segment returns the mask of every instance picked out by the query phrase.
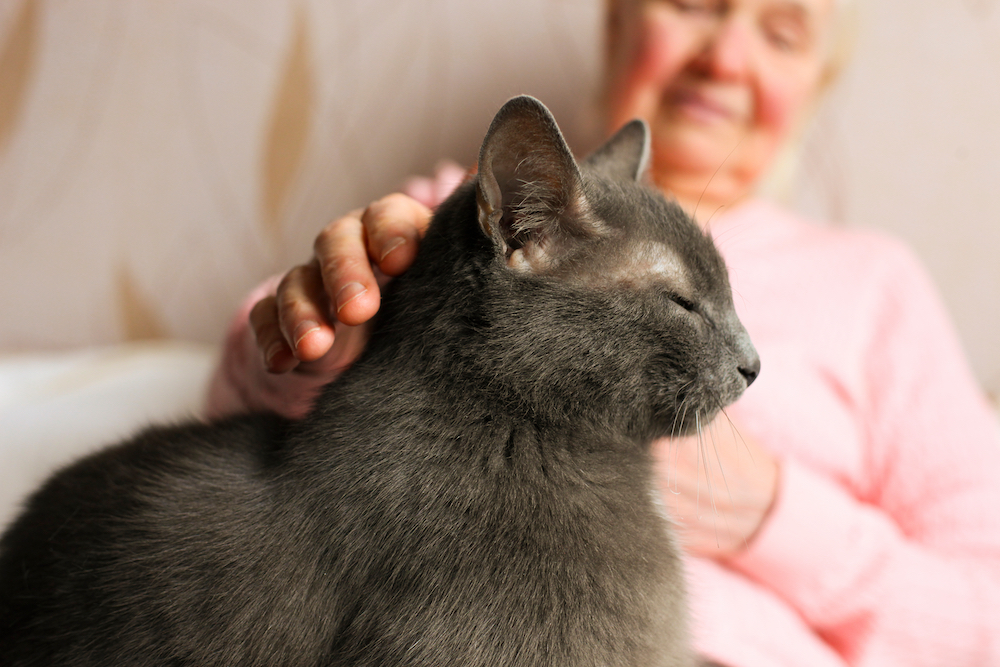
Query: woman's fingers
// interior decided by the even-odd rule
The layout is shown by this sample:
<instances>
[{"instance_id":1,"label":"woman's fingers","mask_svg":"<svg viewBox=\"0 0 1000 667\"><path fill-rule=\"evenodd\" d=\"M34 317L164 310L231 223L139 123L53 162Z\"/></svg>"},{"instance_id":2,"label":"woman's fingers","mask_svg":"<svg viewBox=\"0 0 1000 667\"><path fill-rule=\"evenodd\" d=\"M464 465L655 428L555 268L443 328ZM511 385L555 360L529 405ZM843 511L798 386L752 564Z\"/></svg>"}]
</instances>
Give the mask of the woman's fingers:
<instances>
[{"instance_id":1,"label":"woman's fingers","mask_svg":"<svg viewBox=\"0 0 1000 667\"><path fill-rule=\"evenodd\" d=\"M329 224L316 239L314 251L324 286L336 318L345 324L355 326L363 323L375 315L380 304L380 291L371 264L375 263L384 274L392 276L399 275L409 267L415 258L420 239L429 224L431 213L429 209L406 195L393 194L372 203L363 211L355 211Z\"/></svg>"},{"instance_id":2,"label":"woman's fingers","mask_svg":"<svg viewBox=\"0 0 1000 667\"><path fill-rule=\"evenodd\" d=\"M317 264L313 263L306 265L296 266L283 277L274 295L266 297L257 302L251 310L249 319L268 372L283 373L293 369L301 362L313 361L322 357L331 349L334 341L334 332L327 315L328 305Z\"/></svg>"},{"instance_id":3,"label":"woman's fingers","mask_svg":"<svg viewBox=\"0 0 1000 667\"><path fill-rule=\"evenodd\" d=\"M357 326L374 316L379 307L380 293L369 259L368 240L361 218L362 211L357 210L330 223L317 237L314 244L314 252L321 278L335 317L345 324Z\"/></svg>"},{"instance_id":4,"label":"woman's fingers","mask_svg":"<svg viewBox=\"0 0 1000 667\"><path fill-rule=\"evenodd\" d=\"M718 418L699 435L655 442L652 449L664 501L677 525L681 540L687 550L695 554L717 559L733 556L746 548L765 521L776 498L780 468L777 459L752 438L741 434L727 418Z\"/></svg>"},{"instance_id":5,"label":"woman's fingers","mask_svg":"<svg viewBox=\"0 0 1000 667\"><path fill-rule=\"evenodd\" d=\"M284 337L279 324L276 297L270 295L260 300L253 306L249 317L250 323L256 338L258 348L262 353L267 370L274 373L283 373L291 370L298 364L298 360L294 357L290 346Z\"/></svg>"},{"instance_id":6,"label":"woman's fingers","mask_svg":"<svg viewBox=\"0 0 1000 667\"><path fill-rule=\"evenodd\" d=\"M405 194L431 209L435 209L469 176L470 171L462 167L454 161L446 160L437 164L433 177L414 176L409 178L405 181L402 189Z\"/></svg>"},{"instance_id":7,"label":"woman's fingers","mask_svg":"<svg viewBox=\"0 0 1000 667\"><path fill-rule=\"evenodd\" d=\"M381 296L372 261L387 275L397 275L409 268L417 254L417 247L431 217L430 209L405 195L397 194L380 199L363 211L359 209L331 222L316 238L313 261L294 268L283 277L274 296L265 297L256 303L250 313L250 322L267 369L273 373L286 373L302 363L319 362L334 349L340 362L346 349L360 351L368 329L356 329L335 349L334 321L354 327L370 320L378 310ZM312 363L309 368L320 367Z\"/></svg>"},{"instance_id":8,"label":"woman's fingers","mask_svg":"<svg viewBox=\"0 0 1000 667\"><path fill-rule=\"evenodd\" d=\"M276 303L279 325L284 338L297 360L307 362L319 359L329 351L334 341L334 331L330 322L329 303L323 284L318 264L314 261L308 264L295 267L286 274L277 288Z\"/></svg>"},{"instance_id":9,"label":"woman's fingers","mask_svg":"<svg viewBox=\"0 0 1000 667\"><path fill-rule=\"evenodd\" d=\"M439 204L449 197L461 183L465 180L469 173L469 170L463 168L453 161L443 161L436 166L434 180L434 194L436 201L432 208L436 208Z\"/></svg>"},{"instance_id":10,"label":"woman's fingers","mask_svg":"<svg viewBox=\"0 0 1000 667\"><path fill-rule=\"evenodd\" d=\"M400 275L411 265L416 255L420 240L426 230L431 218L431 210L423 204L408 196L400 193L395 193L382 198L369 205L361 217L367 239L369 255L372 261L376 263L382 272L390 276Z\"/></svg>"},{"instance_id":11,"label":"woman's fingers","mask_svg":"<svg viewBox=\"0 0 1000 667\"><path fill-rule=\"evenodd\" d=\"M317 236L314 246L315 259L308 264L295 267L283 277L274 296L261 299L251 311L251 323L268 370L277 373L287 372L302 362L318 361L333 349L335 342L334 320L350 326L362 325L376 314L380 301L380 291L372 262L388 275L398 275L407 269L415 258L420 239L429 224L431 213L429 209L406 195L397 194L388 196L373 203L365 210L356 210L332 222Z\"/></svg>"}]
</instances>

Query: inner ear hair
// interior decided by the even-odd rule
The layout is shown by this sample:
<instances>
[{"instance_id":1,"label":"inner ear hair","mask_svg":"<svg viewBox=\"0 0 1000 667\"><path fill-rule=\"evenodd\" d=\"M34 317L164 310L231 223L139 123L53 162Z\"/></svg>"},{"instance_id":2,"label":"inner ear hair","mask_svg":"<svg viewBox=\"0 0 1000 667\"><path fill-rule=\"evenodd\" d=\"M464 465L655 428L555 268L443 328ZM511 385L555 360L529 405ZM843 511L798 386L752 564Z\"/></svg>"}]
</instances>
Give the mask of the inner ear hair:
<instances>
[{"instance_id":1,"label":"inner ear hair","mask_svg":"<svg viewBox=\"0 0 1000 667\"><path fill-rule=\"evenodd\" d=\"M588 206L584 196L580 171L551 113L537 100L526 96L512 99L498 112L485 139L480 155L478 200L480 225L504 254L509 264L539 268L555 261L552 253L564 247L568 238L590 236Z\"/></svg>"}]
</instances>

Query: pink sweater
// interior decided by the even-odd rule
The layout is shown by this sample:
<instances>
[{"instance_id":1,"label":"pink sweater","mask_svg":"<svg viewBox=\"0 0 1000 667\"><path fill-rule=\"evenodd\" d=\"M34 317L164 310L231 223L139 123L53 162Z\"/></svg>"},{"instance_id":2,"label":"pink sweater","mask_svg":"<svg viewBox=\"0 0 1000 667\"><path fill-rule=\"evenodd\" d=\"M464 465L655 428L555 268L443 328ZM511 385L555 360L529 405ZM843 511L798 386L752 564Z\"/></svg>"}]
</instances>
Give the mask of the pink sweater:
<instances>
[{"instance_id":1,"label":"pink sweater","mask_svg":"<svg viewBox=\"0 0 1000 667\"><path fill-rule=\"evenodd\" d=\"M712 232L729 265L737 309L762 358L761 378L728 412L739 427L772 451L782 462L779 496L770 516L746 552L727 564L693 557L688 562L697 649L730 667L871 665L1000 666L1000 429L971 375L950 321L924 271L905 248L880 234L813 225L767 203L755 200L728 212L711 225ZM298 375L270 376L264 371L245 318L250 307L273 283L252 294L234 322L208 400L214 415L266 406L292 416L303 415L324 379Z\"/></svg>"}]
</instances>

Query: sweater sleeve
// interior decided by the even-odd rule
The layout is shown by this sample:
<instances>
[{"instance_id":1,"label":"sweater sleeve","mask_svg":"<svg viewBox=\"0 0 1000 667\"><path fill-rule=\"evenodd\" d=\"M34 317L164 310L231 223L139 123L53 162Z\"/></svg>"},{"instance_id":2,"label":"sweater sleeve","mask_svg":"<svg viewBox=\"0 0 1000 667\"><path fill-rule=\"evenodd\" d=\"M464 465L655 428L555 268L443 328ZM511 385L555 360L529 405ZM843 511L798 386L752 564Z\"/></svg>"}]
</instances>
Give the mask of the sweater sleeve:
<instances>
[{"instance_id":1,"label":"sweater sleeve","mask_svg":"<svg viewBox=\"0 0 1000 667\"><path fill-rule=\"evenodd\" d=\"M909 253L893 245L883 268L886 285L874 309L866 359L862 359L868 395L860 417L868 424L865 471L869 477L865 492L848 489L844 484L793 460L784 460L778 498L769 518L748 550L729 564L785 599L823 639L852 665L1000 665L1000 482L1000 428L971 375L954 330L927 276Z\"/></svg>"}]
</instances>

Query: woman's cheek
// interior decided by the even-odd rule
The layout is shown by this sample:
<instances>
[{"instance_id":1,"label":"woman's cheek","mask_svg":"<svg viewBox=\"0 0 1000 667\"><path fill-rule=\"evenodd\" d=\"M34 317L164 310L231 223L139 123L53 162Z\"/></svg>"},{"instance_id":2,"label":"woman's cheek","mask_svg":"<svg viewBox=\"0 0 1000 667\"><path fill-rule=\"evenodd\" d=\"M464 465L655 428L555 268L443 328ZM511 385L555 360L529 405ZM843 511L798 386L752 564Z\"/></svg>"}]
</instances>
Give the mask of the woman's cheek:
<instances>
[{"instance_id":1,"label":"woman's cheek","mask_svg":"<svg viewBox=\"0 0 1000 667\"><path fill-rule=\"evenodd\" d=\"M641 16L636 36L636 43L627 66L626 72L612 102L612 130L636 116L653 123L664 93L684 66L693 41L690 30L678 25L676 18L672 17L661 7L647 5Z\"/></svg>"},{"instance_id":2,"label":"woman's cheek","mask_svg":"<svg viewBox=\"0 0 1000 667\"><path fill-rule=\"evenodd\" d=\"M785 139L807 115L812 102L817 93L819 74L818 70L803 67L790 69L778 68L759 79L757 94L756 114L758 127L770 134L779 142Z\"/></svg>"}]
</instances>

